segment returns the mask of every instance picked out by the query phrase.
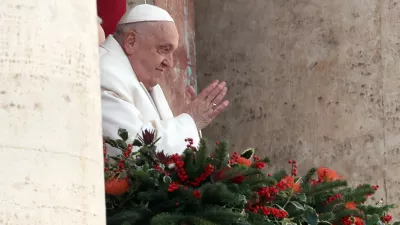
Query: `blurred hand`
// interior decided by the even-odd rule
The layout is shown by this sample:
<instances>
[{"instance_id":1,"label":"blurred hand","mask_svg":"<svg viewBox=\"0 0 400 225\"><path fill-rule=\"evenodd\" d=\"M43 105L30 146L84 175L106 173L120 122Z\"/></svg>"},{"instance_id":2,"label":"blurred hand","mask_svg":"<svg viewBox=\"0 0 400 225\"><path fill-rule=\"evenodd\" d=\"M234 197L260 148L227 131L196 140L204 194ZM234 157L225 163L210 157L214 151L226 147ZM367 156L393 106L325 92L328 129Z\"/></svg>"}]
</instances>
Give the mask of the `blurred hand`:
<instances>
[{"instance_id":1,"label":"blurred hand","mask_svg":"<svg viewBox=\"0 0 400 225\"><path fill-rule=\"evenodd\" d=\"M203 129L207 126L229 105L229 101L223 99L226 94L227 90L226 83L224 82L215 81L210 84L196 97L193 87L187 87L187 93L189 94L188 103L186 107L184 108L184 112L192 116L193 120L195 121L196 125L199 130Z\"/></svg>"}]
</instances>

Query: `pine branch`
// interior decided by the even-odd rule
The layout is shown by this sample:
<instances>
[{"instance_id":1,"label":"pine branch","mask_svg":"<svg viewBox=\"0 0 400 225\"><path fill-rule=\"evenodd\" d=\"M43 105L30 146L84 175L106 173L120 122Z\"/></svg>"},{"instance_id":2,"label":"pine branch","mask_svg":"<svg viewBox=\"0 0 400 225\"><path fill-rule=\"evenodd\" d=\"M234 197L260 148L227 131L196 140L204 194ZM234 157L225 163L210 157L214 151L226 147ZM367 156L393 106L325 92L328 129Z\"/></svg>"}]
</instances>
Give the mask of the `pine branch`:
<instances>
[{"instance_id":1,"label":"pine branch","mask_svg":"<svg viewBox=\"0 0 400 225\"><path fill-rule=\"evenodd\" d=\"M214 165L216 169L223 169L221 168L228 164L228 157L227 142L222 142L217 145L214 156Z\"/></svg>"},{"instance_id":2,"label":"pine branch","mask_svg":"<svg viewBox=\"0 0 400 225\"><path fill-rule=\"evenodd\" d=\"M200 145L198 150L196 153L195 165L196 169L196 175L202 174L207 163L205 163L208 156L208 150L206 141L203 139L200 140Z\"/></svg>"},{"instance_id":3,"label":"pine branch","mask_svg":"<svg viewBox=\"0 0 400 225\"><path fill-rule=\"evenodd\" d=\"M211 207L205 207L205 210L201 212L197 212L193 214L197 217L198 217L211 221L218 224L225 225L229 225L234 224L244 217L238 212L233 212L232 210L225 208L219 207L215 207L209 206Z\"/></svg>"},{"instance_id":4,"label":"pine branch","mask_svg":"<svg viewBox=\"0 0 400 225\"><path fill-rule=\"evenodd\" d=\"M180 224L178 223L186 217L180 214L161 213L159 214L158 214L151 219L150 225L175 225Z\"/></svg>"}]
</instances>

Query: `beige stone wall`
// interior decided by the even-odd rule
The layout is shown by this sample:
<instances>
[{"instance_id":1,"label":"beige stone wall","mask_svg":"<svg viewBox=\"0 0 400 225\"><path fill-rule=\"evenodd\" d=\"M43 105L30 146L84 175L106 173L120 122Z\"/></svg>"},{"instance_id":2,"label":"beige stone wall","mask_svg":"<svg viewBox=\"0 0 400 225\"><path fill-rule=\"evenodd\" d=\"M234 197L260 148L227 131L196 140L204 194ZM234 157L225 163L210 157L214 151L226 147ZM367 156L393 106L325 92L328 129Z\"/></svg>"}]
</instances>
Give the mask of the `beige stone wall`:
<instances>
[{"instance_id":1,"label":"beige stone wall","mask_svg":"<svg viewBox=\"0 0 400 225\"><path fill-rule=\"evenodd\" d=\"M249 146L257 147L263 154L271 157L277 167L287 167L287 159L297 159L303 172L312 166L327 165L338 171L353 184L368 182L382 186L377 197L383 197L386 202L400 204L400 198L398 194L400 157L400 69L399 65L400 39L400 0L341 0L337 1L319 0L300 1L264 0L204 0L195 2L198 80L200 88L213 79L227 80L229 89L228 93L231 104L228 110L202 133L213 140L220 138L229 140L235 150L240 151Z\"/></svg>"},{"instance_id":2,"label":"beige stone wall","mask_svg":"<svg viewBox=\"0 0 400 225\"><path fill-rule=\"evenodd\" d=\"M0 5L0 127L0 157L2 161L0 165L0 224L15 225L55 225L62 224L75 225L105 225L104 186L101 133L100 99L99 86L96 11L96 0L58 0L54 1L42 0L3 0Z\"/></svg>"}]
</instances>

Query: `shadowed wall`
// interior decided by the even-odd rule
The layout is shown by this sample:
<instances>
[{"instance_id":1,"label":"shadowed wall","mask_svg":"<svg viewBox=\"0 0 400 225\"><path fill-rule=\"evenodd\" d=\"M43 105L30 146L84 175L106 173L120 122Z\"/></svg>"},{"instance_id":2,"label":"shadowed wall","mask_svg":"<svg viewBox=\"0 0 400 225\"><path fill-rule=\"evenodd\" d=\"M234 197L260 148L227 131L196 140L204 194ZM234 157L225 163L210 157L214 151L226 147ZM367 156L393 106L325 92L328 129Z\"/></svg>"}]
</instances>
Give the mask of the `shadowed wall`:
<instances>
[{"instance_id":1,"label":"shadowed wall","mask_svg":"<svg viewBox=\"0 0 400 225\"><path fill-rule=\"evenodd\" d=\"M354 185L365 181L382 186L376 196L381 197L388 203L400 203L398 187L399 183L400 110L399 92L400 82L398 61L400 48L399 32L400 0L341 0L337 1L317 0L202 0L195 3L197 63L199 89L214 79L226 80L228 84L228 94L231 105L203 134L212 140L219 138L229 140L234 150L241 151L248 147L256 147L265 155L270 156L275 167L287 167L288 159L297 159L302 173L312 166L326 165L336 170Z\"/></svg>"}]
</instances>

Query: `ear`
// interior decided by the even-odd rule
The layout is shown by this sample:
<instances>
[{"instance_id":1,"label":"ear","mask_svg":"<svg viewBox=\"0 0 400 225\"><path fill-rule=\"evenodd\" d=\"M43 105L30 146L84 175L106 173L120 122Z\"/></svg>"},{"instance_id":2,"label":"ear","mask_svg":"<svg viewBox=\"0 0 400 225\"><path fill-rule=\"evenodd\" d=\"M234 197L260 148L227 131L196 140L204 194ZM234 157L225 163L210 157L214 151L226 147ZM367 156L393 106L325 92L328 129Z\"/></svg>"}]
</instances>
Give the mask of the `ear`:
<instances>
[{"instance_id":1,"label":"ear","mask_svg":"<svg viewBox=\"0 0 400 225\"><path fill-rule=\"evenodd\" d=\"M130 32L125 33L124 37L123 48L126 54L128 55L132 55L134 51L134 47L136 43L136 33L134 31L130 31Z\"/></svg>"}]
</instances>

